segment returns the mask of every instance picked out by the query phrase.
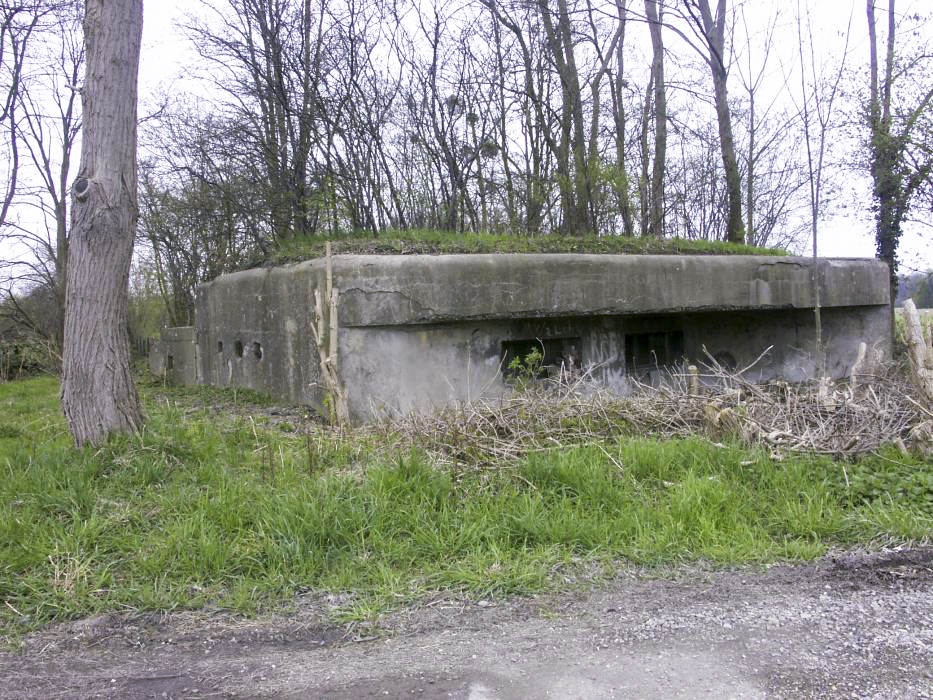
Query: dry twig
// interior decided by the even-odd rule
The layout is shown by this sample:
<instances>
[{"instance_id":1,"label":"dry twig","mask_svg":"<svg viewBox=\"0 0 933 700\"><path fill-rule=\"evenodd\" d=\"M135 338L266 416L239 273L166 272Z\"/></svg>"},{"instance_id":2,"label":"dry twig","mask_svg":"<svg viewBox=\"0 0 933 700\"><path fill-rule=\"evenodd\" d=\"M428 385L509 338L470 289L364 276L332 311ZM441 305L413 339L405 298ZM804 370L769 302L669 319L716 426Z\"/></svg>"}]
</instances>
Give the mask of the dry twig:
<instances>
[{"instance_id":1,"label":"dry twig","mask_svg":"<svg viewBox=\"0 0 933 700\"><path fill-rule=\"evenodd\" d=\"M594 381L590 371L572 373L564 372L496 401L475 402L441 410L431 415L414 414L380 425L387 440L400 448L420 448L448 466L506 466L533 452L612 440L624 434L675 437L703 435L715 440L728 437L768 448L776 458L786 451L804 452L853 457L892 443L912 447L916 439L911 430L929 417L912 384L891 366L871 374L859 374L857 392L845 381L820 385L817 381L796 384L780 381L757 385L742 376L749 368L733 373L708 356L709 363L699 366L699 392L694 372L670 372L655 386L632 380L630 393L619 396Z\"/></svg>"}]
</instances>

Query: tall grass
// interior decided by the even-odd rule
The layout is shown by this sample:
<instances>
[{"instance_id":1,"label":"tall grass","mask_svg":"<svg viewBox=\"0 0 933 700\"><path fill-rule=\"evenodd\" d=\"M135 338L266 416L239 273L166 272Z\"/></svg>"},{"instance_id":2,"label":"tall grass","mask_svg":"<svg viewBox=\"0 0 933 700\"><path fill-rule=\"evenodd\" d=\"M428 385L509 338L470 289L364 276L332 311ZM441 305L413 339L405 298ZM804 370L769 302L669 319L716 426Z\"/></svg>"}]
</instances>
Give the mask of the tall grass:
<instances>
[{"instance_id":1,"label":"tall grass","mask_svg":"<svg viewBox=\"0 0 933 700\"><path fill-rule=\"evenodd\" d=\"M773 462L765 454L697 439L658 441L621 435L615 442L536 454L509 469L445 472L417 453L399 454L373 444L371 436L294 435L263 423L261 416L229 416L149 398L147 428L140 436L117 438L101 449L73 449L58 411L54 380L36 379L0 385L0 623L8 635L36 624L115 609L167 609L212 606L251 611L307 590L350 593L344 615L359 616L441 589L480 595L526 593L554 588L585 573L608 572L623 564L657 565L699 559L725 564L814 557L830 547L860 543L926 540L933 534L933 473L929 463L892 453L848 465L817 457Z\"/></svg>"}]
</instances>

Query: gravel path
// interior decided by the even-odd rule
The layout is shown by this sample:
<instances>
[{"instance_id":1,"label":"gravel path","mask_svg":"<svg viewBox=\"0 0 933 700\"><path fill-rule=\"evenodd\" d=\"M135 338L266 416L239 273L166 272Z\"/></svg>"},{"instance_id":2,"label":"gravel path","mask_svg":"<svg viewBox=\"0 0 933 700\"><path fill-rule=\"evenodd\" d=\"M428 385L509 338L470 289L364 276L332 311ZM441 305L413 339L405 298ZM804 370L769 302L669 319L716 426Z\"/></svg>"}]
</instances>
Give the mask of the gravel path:
<instances>
[{"instance_id":1,"label":"gravel path","mask_svg":"<svg viewBox=\"0 0 933 700\"><path fill-rule=\"evenodd\" d=\"M465 700L548 698L933 698L933 547L908 550L834 554L811 564L715 572L693 567L663 581L627 576L594 591L515 601L467 601L442 598L395 613L380 622L380 632L321 624L332 600L303 598L292 614L245 621L224 615L105 616L54 627L28 638L20 651L0 653L0 698L373 698L457 698Z\"/></svg>"}]
</instances>

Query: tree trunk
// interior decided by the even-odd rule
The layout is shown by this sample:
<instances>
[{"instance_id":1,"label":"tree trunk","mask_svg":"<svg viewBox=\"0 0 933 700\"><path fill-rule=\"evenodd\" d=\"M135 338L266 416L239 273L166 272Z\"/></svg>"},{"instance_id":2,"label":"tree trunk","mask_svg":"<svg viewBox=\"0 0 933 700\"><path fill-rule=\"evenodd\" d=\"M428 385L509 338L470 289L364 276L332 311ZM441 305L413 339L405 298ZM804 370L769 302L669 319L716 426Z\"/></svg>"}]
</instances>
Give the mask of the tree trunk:
<instances>
[{"instance_id":1,"label":"tree trunk","mask_svg":"<svg viewBox=\"0 0 933 700\"><path fill-rule=\"evenodd\" d=\"M620 38L616 45L616 74L612 84L613 106L615 129L616 162L617 174L614 183L614 189L623 220L623 231L625 236L631 237L635 236L631 202L629 190L628 174L625 161L626 153L626 119L624 103L624 89L626 85L624 65L624 41L626 17L625 1L621 0L616 0L616 7L619 15L620 29Z\"/></svg>"},{"instance_id":2,"label":"tree trunk","mask_svg":"<svg viewBox=\"0 0 933 700\"><path fill-rule=\"evenodd\" d=\"M516 212L514 187L509 152L508 130L505 116L508 112L506 100L506 70L503 56L500 24L493 12L491 24L493 32L497 71L496 82L496 93L497 105L500 116L497 124L502 171L504 176L505 185L508 228L508 233L517 233L519 217Z\"/></svg>"},{"instance_id":3,"label":"tree trunk","mask_svg":"<svg viewBox=\"0 0 933 700\"><path fill-rule=\"evenodd\" d=\"M888 0L888 33L884 64L885 75L883 83L879 85L878 52L874 4L872 0L867 0L870 52L869 118L870 134L869 141L870 165L876 211L876 243L877 257L889 264L889 275L891 322L890 331L892 343L895 339L894 306L898 289L897 271L898 267L897 252L901 229L901 218L898 214L898 202L902 184L897 172L898 146L891 133L891 98L895 27L894 0Z\"/></svg>"},{"instance_id":4,"label":"tree trunk","mask_svg":"<svg viewBox=\"0 0 933 700\"><path fill-rule=\"evenodd\" d=\"M639 140L641 159L641 168L639 180L639 196L640 228L639 235L648 236L650 231L649 214L649 202L650 198L649 191L650 186L648 173L649 159L649 146L648 139L650 112L653 106L653 74L646 88L645 93L641 118L641 127Z\"/></svg>"},{"instance_id":5,"label":"tree trunk","mask_svg":"<svg viewBox=\"0 0 933 700\"><path fill-rule=\"evenodd\" d=\"M758 240L755 233L754 204L755 182L754 183L755 165L756 131L755 112L755 90L749 89L749 98L748 137L748 147L746 181L746 200L747 218L746 235L748 242L752 245L758 245Z\"/></svg>"},{"instance_id":6,"label":"tree trunk","mask_svg":"<svg viewBox=\"0 0 933 700\"><path fill-rule=\"evenodd\" d=\"M584 117L581 88L574 52L574 42L570 22L570 12L566 0L559 0L558 29L564 53L562 64L564 69L562 77L562 86L568 97L567 104L570 109L572 127L571 148L573 156L574 180L574 201L575 207L573 235L595 234L595 223L591 218L592 204L591 179L587 159L585 136Z\"/></svg>"},{"instance_id":7,"label":"tree trunk","mask_svg":"<svg viewBox=\"0 0 933 700\"><path fill-rule=\"evenodd\" d=\"M907 353L910 363L915 386L919 389L927 402L933 404L933 350L924 335L919 314L912 299L907 299L904 304L905 339L907 346Z\"/></svg>"},{"instance_id":8,"label":"tree trunk","mask_svg":"<svg viewBox=\"0 0 933 700\"><path fill-rule=\"evenodd\" d=\"M562 233L574 236L581 236L595 232L590 218L591 186L589 173L587 168L584 119L580 82L575 60L573 38L570 23L570 12L566 0L558 0L557 25L553 21L552 12L546 0L539 0L539 11L547 39L547 44L561 83L562 103L560 116L561 132L558 167L558 175L560 179L561 207L563 218Z\"/></svg>"},{"instance_id":9,"label":"tree trunk","mask_svg":"<svg viewBox=\"0 0 933 700\"><path fill-rule=\"evenodd\" d=\"M725 59L725 28L726 0L718 0L715 21L712 16L708 0L698 0L702 23L709 51L708 59L711 70L714 86L715 104L719 129L720 143L728 195L727 241L734 243L745 243L745 232L742 211L741 177L738 166L731 123L731 114L728 102L727 81L728 76Z\"/></svg>"},{"instance_id":10,"label":"tree trunk","mask_svg":"<svg viewBox=\"0 0 933 700\"><path fill-rule=\"evenodd\" d=\"M663 182L666 157L667 123L666 90L664 71L664 50L661 32L661 25L657 0L645 0L645 9L648 20L652 46L652 59L651 72L654 89L655 133L654 156L650 188L648 193L650 201L649 208L648 235L659 238L663 237L663 203L664 197Z\"/></svg>"},{"instance_id":11,"label":"tree trunk","mask_svg":"<svg viewBox=\"0 0 933 700\"><path fill-rule=\"evenodd\" d=\"M128 280L137 216L136 128L137 122L137 80L142 24L142 0L86 0L84 27L87 53L87 67L83 95L84 128L81 166L73 187L72 223L66 296L62 392L62 406L76 445L100 443L113 433L139 430L143 417L131 372L127 326Z\"/></svg>"}]
</instances>

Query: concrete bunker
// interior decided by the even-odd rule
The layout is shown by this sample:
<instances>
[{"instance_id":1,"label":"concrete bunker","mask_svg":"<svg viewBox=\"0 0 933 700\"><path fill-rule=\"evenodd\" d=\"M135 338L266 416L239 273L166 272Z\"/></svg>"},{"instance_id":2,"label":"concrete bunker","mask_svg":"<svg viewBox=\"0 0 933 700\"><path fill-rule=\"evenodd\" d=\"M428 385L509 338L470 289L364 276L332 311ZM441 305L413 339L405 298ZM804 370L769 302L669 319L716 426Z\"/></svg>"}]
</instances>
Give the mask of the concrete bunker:
<instances>
[{"instance_id":1,"label":"concrete bunker","mask_svg":"<svg viewBox=\"0 0 933 700\"><path fill-rule=\"evenodd\" d=\"M888 267L877 260L746 256L669 256L510 254L505 255L387 256L341 255L326 259L225 275L198 289L194 328L166 329L151 353L151 368L177 382L254 388L288 401L324 408L328 395L314 330L336 328L333 358L354 421L360 422L384 412L426 411L453 403L493 398L510 391L508 377L512 360L538 348L544 374L564 367L587 368L605 385L622 390L632 377L651 382L662 369L713 355L723 366L746 367L771 345L772 349L750 372L754 379L804 380L815 374L813 299L814 281L820 287L826 374L845 377L861 340L889 357ZM327 292L327 277L332 279L333 301Z\"/></svg>"}]
</instances>

